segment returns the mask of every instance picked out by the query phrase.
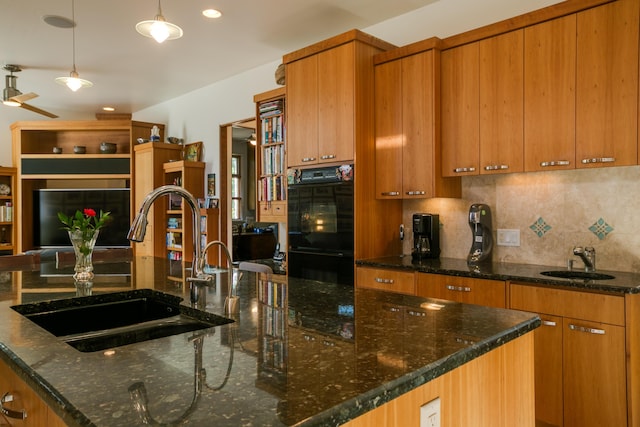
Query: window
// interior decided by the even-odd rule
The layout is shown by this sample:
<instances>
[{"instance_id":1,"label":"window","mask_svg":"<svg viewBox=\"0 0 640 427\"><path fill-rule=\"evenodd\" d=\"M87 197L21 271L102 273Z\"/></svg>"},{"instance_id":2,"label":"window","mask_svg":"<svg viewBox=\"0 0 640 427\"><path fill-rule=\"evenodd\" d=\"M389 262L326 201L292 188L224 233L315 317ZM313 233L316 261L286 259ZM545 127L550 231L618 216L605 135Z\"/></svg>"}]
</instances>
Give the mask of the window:
<instances>
[{"instance_id":1,"label":"window","mask_svg":"<svg viewBox=\"0 0 640 427\"><path fill-rule=\"evenodd\" d=\"M242 202L241 179L241 156L237 155L232 155L231 164L231 213L233 221L242 219Z\"/></svg>"}]
</instances>

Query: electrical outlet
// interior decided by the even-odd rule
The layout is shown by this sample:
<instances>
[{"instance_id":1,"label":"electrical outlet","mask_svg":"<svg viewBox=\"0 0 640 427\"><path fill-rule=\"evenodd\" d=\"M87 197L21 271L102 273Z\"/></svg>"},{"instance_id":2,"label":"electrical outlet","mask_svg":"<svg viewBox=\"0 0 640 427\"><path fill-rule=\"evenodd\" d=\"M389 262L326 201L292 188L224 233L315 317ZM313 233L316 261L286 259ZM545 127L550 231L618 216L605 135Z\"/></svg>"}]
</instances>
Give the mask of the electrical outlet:
<instances>
[{"instance_id":1,"label":"electrical outlet","mask_svg":"<svg viewBox=\"0 0 640 427\"><path fill-rule=\"evenodd\" d=\"M520 229L497 229L497 246L520 246Z\"/></svg>"},{"instance_id":2,"label":"electrical outlet","mask_svg":"<svg viewBox=\"0 0 640 427\"><path fill-rule=\"evenodd\" d=\"M440 427L440 399L439 397L432 400L421 407L420 412L420 427Z\"/></svg>"}]
</instances>

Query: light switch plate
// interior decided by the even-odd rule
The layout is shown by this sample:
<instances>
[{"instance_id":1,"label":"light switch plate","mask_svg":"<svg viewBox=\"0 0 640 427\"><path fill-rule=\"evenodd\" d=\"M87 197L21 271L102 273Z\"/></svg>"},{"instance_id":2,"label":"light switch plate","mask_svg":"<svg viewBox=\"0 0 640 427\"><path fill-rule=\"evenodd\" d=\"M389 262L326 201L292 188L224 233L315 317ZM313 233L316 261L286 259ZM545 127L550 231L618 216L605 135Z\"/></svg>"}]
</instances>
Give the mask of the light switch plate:
<instances>
[{"instance_id":1,"label":"light switch plate","mask_svg":"<svg viewBox=\"0 0 640 427\"><path fill-rule=\"evenodd\" d=\"M497 246L509 246L520 247L520 229L497 229Z\"/></svg>"}]
</instances>

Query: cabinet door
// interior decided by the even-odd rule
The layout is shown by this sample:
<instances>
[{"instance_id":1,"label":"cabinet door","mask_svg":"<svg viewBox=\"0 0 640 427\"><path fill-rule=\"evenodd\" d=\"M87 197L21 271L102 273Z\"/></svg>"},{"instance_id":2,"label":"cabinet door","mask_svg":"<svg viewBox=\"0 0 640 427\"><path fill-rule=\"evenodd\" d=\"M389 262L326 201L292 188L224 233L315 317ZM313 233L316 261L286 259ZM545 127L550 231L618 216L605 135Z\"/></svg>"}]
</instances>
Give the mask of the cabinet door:
<instances>
[{"instance_id":1,"label":"cabinet door","mask_svg":"<svg viewBox=\"0 0 640 427\"><path fill-rule=\"evenodd\" d=\"M479 159L479 45L477 42L446 50L441 53L441 121L443 176L477 175Z\"/></svg>"},{"instance_id":2,"label":"cabinet door","mask_svg":"<svg viewBox=\"0 0 640 427\"><path fill-rule=\"evenodd\" d=\"M436 173L435 157L435 148L436 140L434 132L435 110L435 98L434 51L428 51L402 59L402 98L403 142L402 146L403 152L402 178L403 186L403 198L422 198L435 196L434 177Z\"/></svg>"},{"instance_id":3,"label":"cabinet door","mask_svg":"<svg viewBox=\"0 0 640 427\"><path fill-rule=\"evenodd\" d=\"M524 98L523 94L524 66L523 52L524 46L524 33L522 29L483 40L479 42L480 120L479 174L522 172L524 155L523 128L524 124Z\"/></svg>"},{"instance_id":4,"label":"cabinet door","mask_svg":"<svg viewBox=\"0 0 640 427\"><path fill-rule=\"evenodd\" d=\"M412 295L415 295L415 274L411 272L361 267L356 268L356 287L376 289L386 291Z\"/></svg>"},{"instance_id":5,"label":"cabinet door","mask_svg":"<svg viewBox=\"0 0 640 427\"><path fill-rule=\"evenodd\" d=\"M287 107L286 111L287 119L287 136L288 166L295 166L317 163L318 157L318 61L317 56L310 56L286 65L287 85Z\"/></svg>"},{"instance_id":6,"label":"cabinet door","mask_svg":"<svg viewBox=\"0 0 640 427\"><path fill-rule=\"evenodd\" d=\"M563 352L564 408L564 427L627 426L627 406L625 364L625 331L624 327L578 320L564 317Z\"/></svg>"},{"instance_id":7,"label":"cabinet door","mask_svg":"<svg viewBox=\"0 0 640 427\"><path fill-rule=\"evenodd\" d=\"M559 427L563 425L563 369L562 365L563 359L562 355L563 347L563 324L562 317L540 314L542 325L534 331L535 365L535 406L536 422L545 423L541 425Z\"/></svg>"},{"instance_id":8,"label":"cabinet door","mask_svg":"<svg viewBox=\"0 0 640 427\"><path fill-rule=\"evenodd\" d=\"M524 126L525 171L536 171L554 169L575 169L575 121L576 35L576 18L574 14L525 28L524 61L525 61L524 86L525 117Z\"/></svg>"},{"instance_id":9,"label":"cabinet door","mask_svg":"<svg viewBox=\"0 0 640 427\"><path fill-rule=\"evenodd\" d=\"M416 286L416 295L423 297L445 299L462 303L473 304L503 308L506 308L506 287L505 282L496 280L477 279L473 278L424 273L417 273Z\"/></svg>"},{"instance_id":10,"label":"cabinet door","mask_svg":"<svg viewBox=\"0 0 640 427\"><path fill-rule=\"evenodd\" d=\"M354 157L355 119L355 43L349 43L317 54L317 64L318 94L317 100L318 110L317 124L318 162L352 161Z\"/></svg>"},{"instance_id":11,"label":"cabinet door","mask_svg":"<svg viewBox=\"0 0 640 427\"><path fill-rule=\"evenodd\" d=\"M590 167L636 165L637 161L638 145L637 137L638 123L638 54L639 10L637 1L629 0L622 0L582 12L577 14L577 56L576 167Z\"/></svg>"},{"instance_id":12,"label":"cabinet door","mask_svg":"<svg viewBox=\"0 0 640 427\"><path fill-rule=\"evenodd\" d=\"M403 140L402 117L403 113L402 104L402 60L396 60L377 65L375 69L375 139L376 171L376 198L383 199L402 198L403 160L402 150Z\"/></svg>"}]
</instances>

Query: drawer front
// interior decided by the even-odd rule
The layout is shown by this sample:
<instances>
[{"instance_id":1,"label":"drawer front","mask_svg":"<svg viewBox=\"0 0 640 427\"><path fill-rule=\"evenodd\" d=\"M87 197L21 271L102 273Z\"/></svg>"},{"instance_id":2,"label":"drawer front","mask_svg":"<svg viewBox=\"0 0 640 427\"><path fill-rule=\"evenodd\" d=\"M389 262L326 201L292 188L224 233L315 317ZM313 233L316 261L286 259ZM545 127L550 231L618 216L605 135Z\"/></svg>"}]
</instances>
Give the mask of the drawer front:
<instances>
[{"instance_id":1,"label":"drawer front","mask_svg":"<svg viewBox=\"0 0 640 427\"><path fill-rule=\"evenodd\" d=\"M363 288L369 288L411 295L415 295L415 275L413 272L397 271L393 270L358 267L356 271L356 287Z\"/></svg>"},{"instance_id":2,"label":"drawer front","mask_svg":"<svg viewBox=\"0 0 640 427\"><path fill-rule=\"evenodd\" d=\"M620 296L541 287L527 284L511 283L510 288L510 308L538 313L544 313L553 315L623 326L625 325L625 312L624 297Z\"/></svg>"},{"instance_id":3,"label":"drawer front","mask_svg":"<svg viewBox=\"0 0 640 427\"><path fill-rule=\"evenodd\" d=\"M464 303L481 305L502 308L506 308L506 285L504 281L481 279L425 273L417 273L416 293L418 296L444 299Z\"/></svg>"}]
</instances>

